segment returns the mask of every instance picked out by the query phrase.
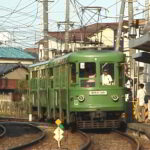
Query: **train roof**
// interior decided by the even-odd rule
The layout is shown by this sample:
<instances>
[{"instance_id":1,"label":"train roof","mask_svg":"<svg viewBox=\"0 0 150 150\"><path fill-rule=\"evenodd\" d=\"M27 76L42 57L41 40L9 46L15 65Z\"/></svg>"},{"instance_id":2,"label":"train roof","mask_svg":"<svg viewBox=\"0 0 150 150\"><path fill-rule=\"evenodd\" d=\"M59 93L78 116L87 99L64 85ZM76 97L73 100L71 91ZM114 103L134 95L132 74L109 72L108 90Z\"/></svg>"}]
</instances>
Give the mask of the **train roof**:
<instances>
[{"instance_id":1,"label":"train roof","mask_svg":"<svg viewBox=\"0 0 150 150\"><path fill-rule=\"evenodd\" d=\"M94 49L89 49L91 50L83 50L67 54L63 56L53 59L54 60L50 62L55 65L62 64L67 62L80 61L93 61L97 60L102 61L108 61L119 62L124 60L125 56L126 55L121 52L109 50L103 50L99 51Z\"/></svg>"},{"instance_id":2,"label":"train roof","mask_svg":"<svg viewBox=\"0 0 150 150\"><path fill-rule=\"evenodd\" d=\"M69 53L63 56L57 57L59 58L54 58L54 59L42 62L41 62L34 64L30 65L29 68L45 65L47 64L56 65L62 64L67 62L80 61L93 61L97 60L102 61L111 61L109 62L113 61L115 62L124 60L125 55L121 52L109 50L101 50L101 51L90 49L92 50L83 50L75 52Z\"/></svg>"},{"instance_id":3,"label":"train roof","mask_svg":"<svg viewBox=\"0 0 150 150\"><path fill-rule=\"evenodd\" d=\"M81 51L73 53L71 53L73 54L69 56L69 60L81 60L79 59L88 60L86 61L91 60L95 60L95 58L100 61L119 61L124 60L125 56L126 55L121 52L109 50L100 50L102 51L94 50L87 50L85 51Z\"/></svg>"},{"instance_id":4,"label":"train roof","mask_svg":"<svg viewBox=\"0 0 150 150\"><path fill-rule=\"evenodd\" d=\"M48 64L49 64L51 60L46 61L42 62L41 62L30 65L29 64L29 68L30 68L43 65Z\"/></svg>"}]
</instances>

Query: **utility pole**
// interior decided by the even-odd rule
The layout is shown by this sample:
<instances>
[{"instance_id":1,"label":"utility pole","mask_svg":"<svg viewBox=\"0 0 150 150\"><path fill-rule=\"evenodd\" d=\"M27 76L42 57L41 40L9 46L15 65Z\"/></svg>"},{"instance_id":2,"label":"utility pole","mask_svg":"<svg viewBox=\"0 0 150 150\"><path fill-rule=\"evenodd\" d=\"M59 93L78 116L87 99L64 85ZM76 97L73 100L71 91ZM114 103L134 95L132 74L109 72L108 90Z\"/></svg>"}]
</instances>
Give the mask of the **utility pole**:
<instances>
[{"instance_id":1,"label":"utility pole","mask_svg":"<svg viewBox=\"0 0 150 150\"><path fill-rule=\"evenodd\" d=\"M129 40L134 39L132 38L136 38L136 29L134 24L133 9L133 0L128 0L128 17L129 15L128 19L129 33ZM130 47L129 52L129 56L130 72L130 76L133 80L133 94L132 98L134 99L135 95L135 90L136 92L135 87L135 78L137 78L135 75L135 70L136 66L135 64L135 60L132 59L132 55L136 53L136 50L135 49L131 49Z\"/></svg>"},{"instance_id":2,"label":"utility pole","mask_svg":"<svg viewBox=\"0 0 150 150\"><path fill-rule=\"evenodd\" d=\"M44 49L44 59L46 59L47 61L48 57L49 46L48 41L48 0L43 0L43 27L44 41L44 45L43 43Z\"/></svg>"},{"instance_id":3,"label":"utility pole","mask_svg":"<svg viewBox=\"0 0 150 150\"><path fill-rule=\"evenodd\" d=\"M119 21L117 33L116 44L116 51L119 51L120 47L120 43L122 32L123 20L124 16L125 4L126 0L122 0L121 5L120 12Z\"/></svg>"},{"instance_id":4,"label":"utility pole","mask_svg":"<svg viewBox=\"0 0 150 150\"><path fill-rule=\"evenodd\" d=\"M128 103L128 116L129 116L127 120L128 122L132 122L132 110L133 106L131 105L133 105L132 100L134 100L135 94L135 69L136 65L135 67L135 62L132 58L132 56L135 52L135 50L133 49L129 49L129 61L128 65L129 63L128 67L129 71L128 70L129 75L133 80L133 86L131 90L131 98L129 98ZM128 33L129 31L128 35L129 39L130 40L136 37L136 29L134 24L133 11L133 0L128 0L128 30L129 28Z\"/></svg>"},{"instance_id":5,"label":"utility pole","mask_svg":"<svg viewBox=\"0 0 150 150\"><path fill-rule=\"evenodd\" d=\"M133 10L133 0L128 0L128 20L129 34L129 40L133 39L134 38L136 37L134 36L132 36L134 31L135 30L136 30L134 25ZM132 57L132 56L135 52L135 50L133 49L129 49L129 57L130 61L129 59L130 63L129 61L130 65L130 77L133 77L134 79L134 63Z\"/></svg>"},{"instance_id":6,"label":"utility pole","mask_svg":"<svg viewBox=\"0 0 150 150\"><path fill-rule=\"evenodd\" d=\"M66 9L65 22L65 51L68 52L69 50L69 32L70 18L70 0L66 0Z\"/></svg>"}]
</instances>

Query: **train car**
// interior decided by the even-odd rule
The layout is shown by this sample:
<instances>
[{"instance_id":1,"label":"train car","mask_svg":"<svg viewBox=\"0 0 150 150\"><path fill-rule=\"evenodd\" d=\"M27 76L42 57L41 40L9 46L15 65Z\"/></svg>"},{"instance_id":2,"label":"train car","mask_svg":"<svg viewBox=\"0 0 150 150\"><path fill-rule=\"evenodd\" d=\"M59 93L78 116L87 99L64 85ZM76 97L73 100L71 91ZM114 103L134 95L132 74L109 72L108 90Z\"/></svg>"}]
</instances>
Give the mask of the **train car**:
<instances>
[{"instance_id":1,"label":"train car","mask_svg":"<svg viewBox=\"0 0 150 150\"><path fill-rule=\"evenodd\" d=\"M121 52L106 50L100 51L92 49L90 50L81 50L77 52L71 53L65 55L43 63L35 64L30 66L30 81L29 79L30 87L30 98L34 115L34 110L37 110L38 114L38 117L44 116L49 119L59 119L68 124L75 124L78 128L82 129L99 128L117 128L120 126L120 122L125 118L122 118L125 111L125 99L124 76L124 69L125 55ZM105 78L104 74L107 74L107 79ZM108 80L105 84L103 80Z\"/></svg>"}]
</instances>

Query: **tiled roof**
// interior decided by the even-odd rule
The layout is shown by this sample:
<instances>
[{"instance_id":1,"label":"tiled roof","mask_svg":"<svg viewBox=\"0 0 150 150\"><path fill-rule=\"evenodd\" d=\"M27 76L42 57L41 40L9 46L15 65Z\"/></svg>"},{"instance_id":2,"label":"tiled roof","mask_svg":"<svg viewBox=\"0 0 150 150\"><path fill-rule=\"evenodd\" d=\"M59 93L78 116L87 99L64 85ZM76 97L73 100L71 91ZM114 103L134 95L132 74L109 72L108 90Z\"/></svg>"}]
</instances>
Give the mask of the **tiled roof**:
<instances>
[{"instance_id":1,"label":"tiled roof","mask_svg":"<svg viewBox=\"0 0 150 150\"><path fill-rule=\"evenodd\" d=\"M26 48L25 51L28 52L34 53L38 54L39 49L37 48Z\"/></svg>"},{"instance_id":2,"label":"tiled roof","mask_svg":"<svg viewBox=\"0 0 150 150\"><path fill-rule=\"evenodd\" d=\"M16 69L20 67L27 69L28 69L27 66L20 64L0 64L0 76L4 76L2 75L9 73L11 71Z\"/></svg>"},{"instance_id":3,"label":"tiled roof","mask_svg":"<svg viewBox=\"0 0 150 150\"><path fill-rule=\"evenodd\" d=\"M36 59L31 55L23 50L24 49L12 47L0 47L0 60L1 58L10 59L34 59L32 60Z\"/></svg>"},{"instance_id":4,"label":"tiled roof","mask_svg":"<svg viewBox=\"0 0 150 150\"><path fill-rule=\"evenodd\" d=\"M86 26L79 29L71 30L69 32L69 38L70 42L72 41L76 42L74 41L78 42L76 41L89 41L88 37L90 37L96 33L97 33L101 30L103 30L107 28L111 28L113 30L117 30L118 26L118 23L116 22L112 22L114 23L98 23ZM63 31L59 32L49 32L49 36L53 37L59 40L64 41L65 39L65 32ZM126 25L129 23L126 21L124 21L124 25ZM128 32L126 31L128 30L123 28L123 31L126 32Z\"/></svg>"}]
</instances>

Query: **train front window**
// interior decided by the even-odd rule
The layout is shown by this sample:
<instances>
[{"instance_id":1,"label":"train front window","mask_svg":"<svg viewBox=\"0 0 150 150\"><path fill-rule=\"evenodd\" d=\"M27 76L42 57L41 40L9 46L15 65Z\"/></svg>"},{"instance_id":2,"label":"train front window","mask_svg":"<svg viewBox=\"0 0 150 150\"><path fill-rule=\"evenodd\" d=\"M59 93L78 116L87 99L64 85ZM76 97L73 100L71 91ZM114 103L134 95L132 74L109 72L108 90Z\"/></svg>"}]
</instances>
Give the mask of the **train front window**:
<instances>
[{"instance_id":1,"label":"train front window","mask_svg":"<svg viewBox=\"0 0 150 150\"><path fill-rule=\"evenodd\" d=\"M96 70L96 63L92 62L81 62L83 63L79 63L79 73L80 83L81 87L95 87Z\"/></svg>"},{"instance_id":2,"label":"train front window","mask_svg":"<svg viewBox=\"0 0 150 150\"><path fill-rule=\"evenodd\" d=\"M100 72L101 70L100 75L100 84L103 85L115 85L114 76L114 64L112 63L102 63L104 64L100 64Z\"/></svg>"}]
</instances>

